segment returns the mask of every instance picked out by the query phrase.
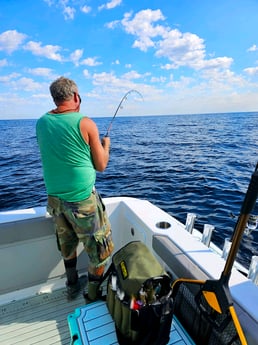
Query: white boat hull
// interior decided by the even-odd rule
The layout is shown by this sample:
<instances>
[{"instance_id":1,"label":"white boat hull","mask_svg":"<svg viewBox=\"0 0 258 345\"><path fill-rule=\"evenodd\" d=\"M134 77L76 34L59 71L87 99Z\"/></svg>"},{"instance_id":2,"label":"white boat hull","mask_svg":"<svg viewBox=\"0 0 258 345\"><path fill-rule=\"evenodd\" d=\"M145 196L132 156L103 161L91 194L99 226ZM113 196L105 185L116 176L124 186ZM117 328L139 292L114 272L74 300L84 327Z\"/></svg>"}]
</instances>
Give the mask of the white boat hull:
<instances>
[{"instance_id":1,"label":"white boat hull","mask_svg":"<svg viewBox=\"0 0 258 345\"><path fill-rule=\"evenodd\" d=\"M52 220L46 213L45 208L34 208L36 209L5 212L0 213L0 259L2 264L1 275L6 279L1 279L0 290L0 305L3 306L9 303L29 297L57 290L64 286L65 276L62 259L56 248L56 242ZM186 231L184 225L171 216L147 201L131 198L117 197L104 199L105 204L111 221L114 240L116 251L129 241L139 240L145 243L154 253L175 278L181 277L199 279L219 279L225 263L223 259L212 250L204 245L200 240ZM258 287L234 268L229 283L230 289L240 321L250 345L258 345ZM78 255L78 269L81 274L87 272L88 259L80 244Z\"/></svg>"}]
</instances>

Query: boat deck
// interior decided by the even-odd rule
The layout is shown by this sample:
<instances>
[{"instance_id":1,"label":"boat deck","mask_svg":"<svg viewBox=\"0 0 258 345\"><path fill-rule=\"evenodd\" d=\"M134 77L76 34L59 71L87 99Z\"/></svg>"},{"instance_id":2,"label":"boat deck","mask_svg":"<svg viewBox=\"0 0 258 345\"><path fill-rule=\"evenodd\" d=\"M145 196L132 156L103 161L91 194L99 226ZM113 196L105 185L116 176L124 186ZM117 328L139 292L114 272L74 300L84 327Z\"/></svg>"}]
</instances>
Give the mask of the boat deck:
<instances>
[{"instance_id":1,"label":"boat deck","mask_svg":"<svg viewBox=\"0 0 258 345\"><path fill-rule=\"evenodd\" d=\"M48 345L56 344L61 345L71 345L71 336L67 319L68 315L73 314L80 307L85 305L84 298L81 296L74 300L67 302L65 294L65 289L60 289L54 292L39 295L26 299L10 303L1 307L0 320L0 345L31 345L35 344ZM193 345L193 343L176 319L173 320L169 345ZM118 344L116 340L115 332L112 319L109 319L107 327L111 328L113 333L112 337L113 341L108 342L101 334L98 329L94 330L95 326L90 329L91 339L89 343L84 338L82 343L91 345L104 344ZM88 304L90 306L98 309L97 315L97 319L101 318L106 311L106 307L105 302L95 302L95 304ZM92 323L98 327L98 322L93 321ZM81 344L81 342L77 341L73 344Z\"/></svg>"}]
</instances>

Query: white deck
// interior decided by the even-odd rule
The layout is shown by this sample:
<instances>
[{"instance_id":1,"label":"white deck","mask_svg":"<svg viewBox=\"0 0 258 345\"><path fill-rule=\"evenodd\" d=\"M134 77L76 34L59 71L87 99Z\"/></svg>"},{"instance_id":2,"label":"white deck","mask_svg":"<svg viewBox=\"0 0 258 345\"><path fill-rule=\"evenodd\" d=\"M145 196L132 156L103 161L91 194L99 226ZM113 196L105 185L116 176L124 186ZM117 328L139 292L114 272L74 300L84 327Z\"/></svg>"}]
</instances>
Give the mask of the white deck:
<instances>
[{"instance_id":1,"label":"white deck","mask_svg":"<svg viewBox=\"0 0 258 345\"><path fill-rule=\"evenodd\" d=\"M64 288L51 293L39 295L31 298L13 302L1 307L0 320L0 345L55 345L71 345L71 336L67 319L68 315L74 313L77 308L86 305L82 295L73 301L67 302ZM117 344L114 327L110 316L106 325L101 324L101 326L112 328L113 335L111 337L115 342L107 342L107 335L101 335L99 328L98 318L102 318L105 312L105 303L101 302L102 308L97 302L90 305L92 309L96 309L95 316L95 320L91 320L93 325L90 330L90 342L74 342L74 344L106 345ZM174 319L171 329L171 339L169 344L182 345L189 345L194 344L188 340L187 336L179 324Z\"/></svg>"},{"instance_id":2,"label":"white deck","mask_svg":"<svg viewBox=\"0 0 258 345\"><path fill-rule=\"evenodd\" d=\"M81 297L71 302L68 302L64 293L64 289L48 294L43 294L27 299L17 301L1 307L0 322L0 345L12 345L16 344L27 345L39 344L46 345L59 344L66 345L70 345L70 335L67 320L67 315L80 305L84 305L84 299Z\"/></svg>"}]
</instances>

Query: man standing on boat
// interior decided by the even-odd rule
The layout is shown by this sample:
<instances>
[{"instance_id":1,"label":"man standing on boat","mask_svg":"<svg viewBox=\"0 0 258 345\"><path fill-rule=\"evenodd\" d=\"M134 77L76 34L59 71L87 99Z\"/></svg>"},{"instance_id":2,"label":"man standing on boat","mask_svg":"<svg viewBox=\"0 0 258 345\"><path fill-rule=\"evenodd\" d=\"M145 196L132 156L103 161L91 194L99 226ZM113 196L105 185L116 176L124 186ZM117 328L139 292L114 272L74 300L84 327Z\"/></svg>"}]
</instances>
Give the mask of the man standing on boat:
<instances>
[{"instance_id":1,"label":"man standing on boat","mask_svg":"<svg viewBox=\"0 0 258 345\"><path fill-rule=\"evenodd\" d=\"M96 178L96 170L101 172L105 170L109 160L110 138L105 136L100 142L98 128L94 122L80 113L81 100L76 83L68 78L60 77L50 85L50 92L56 107L42 116L37 122L36 127L37 138L42 161L44 180L48 196L48 211L53 217L56 230L58 247L63 257L67 280L66 286L68 299L74 299L82 289L82 283L78 276L77 267L77 255L76 250L80 240L82 242L89 257L88 280L88 300L96 300L98 283L104 272L105 266L113 250L113 245L110 224L103 203L94 186Z\"/></svg>"}]
</instances>

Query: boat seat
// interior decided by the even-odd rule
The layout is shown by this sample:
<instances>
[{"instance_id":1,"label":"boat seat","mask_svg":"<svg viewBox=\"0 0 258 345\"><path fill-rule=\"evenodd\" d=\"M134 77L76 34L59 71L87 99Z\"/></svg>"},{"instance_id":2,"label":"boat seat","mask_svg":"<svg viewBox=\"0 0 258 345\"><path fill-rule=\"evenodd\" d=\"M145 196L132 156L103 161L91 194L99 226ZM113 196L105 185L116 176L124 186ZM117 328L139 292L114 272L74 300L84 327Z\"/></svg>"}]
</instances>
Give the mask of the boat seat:
<instances>
[{"instance_id":1,"label":"boat seat","mask_svg":"<svg viewBox=\"0 0 258 345\"><path fill-rule=\"evenodd\" d=\"M156 254L166 263L168 267L175 279L179 277L186 277L190 279L195 279L206 280L211 278L203 272L198 265L195 264L182 250L182 249L177 246L168 236L164 235L154 235L153 237L152 246Z\"/></svg>"}]
</instances>

